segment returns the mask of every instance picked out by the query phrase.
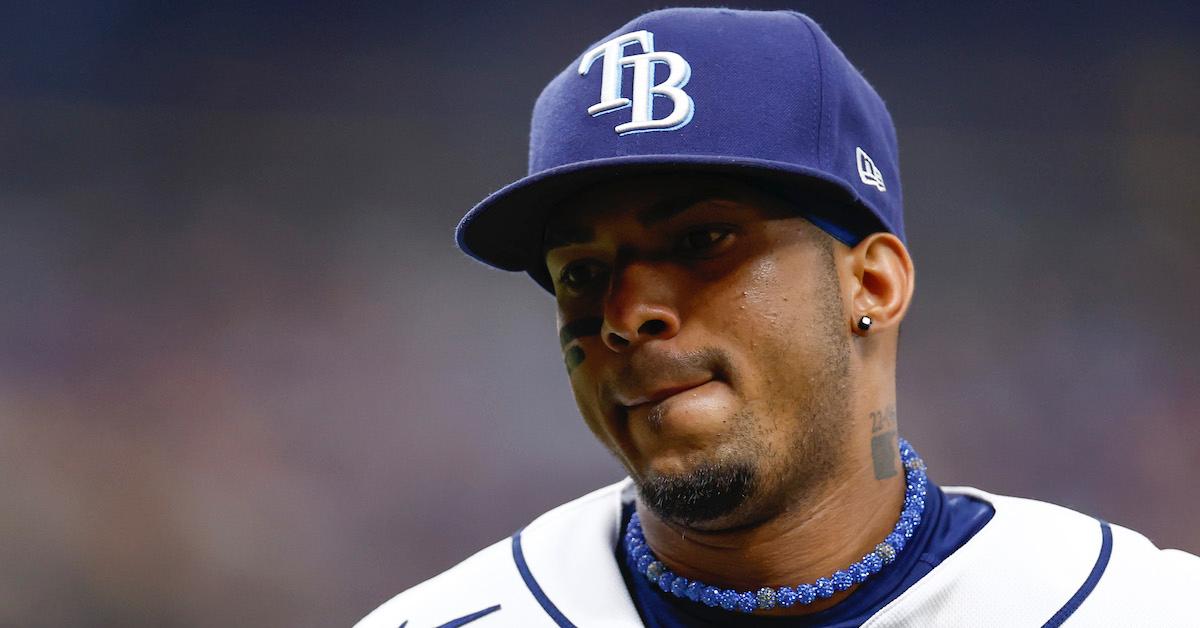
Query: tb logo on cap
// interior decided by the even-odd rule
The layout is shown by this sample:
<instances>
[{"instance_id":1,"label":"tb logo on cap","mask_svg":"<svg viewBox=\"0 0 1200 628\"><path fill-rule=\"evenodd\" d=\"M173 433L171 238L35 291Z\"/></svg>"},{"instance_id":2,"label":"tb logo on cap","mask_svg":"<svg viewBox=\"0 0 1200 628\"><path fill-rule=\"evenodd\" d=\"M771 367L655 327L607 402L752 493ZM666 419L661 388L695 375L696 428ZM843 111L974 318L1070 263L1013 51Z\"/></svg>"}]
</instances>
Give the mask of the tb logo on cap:
<instances>
[{"instance_id":1,"label":"tb logo on cap","mask_svg":"<svg viewBox=\"0 0 1200 628\"><path fill-rule=\"evenodd\" d=\"M689 63L677 53L653 50L653 33L643 30L619 36L597 46L584 55L578 69L580 76L586 76L597 59L603 58L600 101L587 109L592 117L630 107L632 121L617 125L614 130L620 135L652 131L667 131L681 128L691 121L694 110L694 102L682 88L689 80L691 71ZM655 95L670 98L674 104L670 115L660 119L653 118L652 106ZM633 67L632 99L622 97L622 72L625 67ZM670 75L662 83L654 84L654 68L655 64L666 64ZM627 56L624 49L635 44L640 45L643 53Z\"/></svg>"}]
</instances>

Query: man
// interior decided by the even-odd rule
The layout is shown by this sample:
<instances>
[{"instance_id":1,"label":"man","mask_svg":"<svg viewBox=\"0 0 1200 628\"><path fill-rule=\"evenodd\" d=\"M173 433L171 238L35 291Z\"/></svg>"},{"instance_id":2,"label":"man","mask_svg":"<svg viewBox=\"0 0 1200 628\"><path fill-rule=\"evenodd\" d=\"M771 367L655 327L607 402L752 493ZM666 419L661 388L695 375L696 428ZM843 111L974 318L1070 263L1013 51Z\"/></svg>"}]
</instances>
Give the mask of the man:
<instances>
[{"instance_id":1,"label":"man","mask_svg":"<svg viewBox=\"0 0 1200 628\"><path fill-rule=\"evenodd\" d=\"M895 368L900 325L913 297L915 271L905 244L895 133L882 100L813 21L798 13L675 8L641 16L585 50L543 91L533 111L529 176L497 192L470 211L458 228L459 245L493 267L525 272L556 297L566 370L584 421L632 478L556 508L513 536L384 604L359 624L362 628L479 625L543 626L888 626L1197 625L1184 593L1200 587L1200 558L1156 547L1137 533L1053 505L930 484L915 449L897 435Z\"/></svg>"}]
</instances>

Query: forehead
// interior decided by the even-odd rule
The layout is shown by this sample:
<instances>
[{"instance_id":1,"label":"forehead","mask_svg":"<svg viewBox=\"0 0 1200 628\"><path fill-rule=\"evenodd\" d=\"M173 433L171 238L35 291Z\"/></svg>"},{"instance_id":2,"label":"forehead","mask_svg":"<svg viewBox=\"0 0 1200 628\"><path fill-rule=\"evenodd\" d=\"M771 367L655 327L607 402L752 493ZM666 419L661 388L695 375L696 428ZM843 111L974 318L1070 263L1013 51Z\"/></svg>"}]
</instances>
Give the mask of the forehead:
<instances>
[{"instance_id":1,"label":"forehead","mask_svg":"<svg viewBox=\"0 0 1200 628\"><path fill-rule=\"evenodd\" d=\"M648 229L694 207L717 205L754 210L764 218L797 216L796 211L771 193L740 180L724 176L689 174L661 174L615 178L588 187L563 200L547 220L545 248L550 248L560 241L576 241L587 238L594 227L605 222L630 221Z\"/></svg>"}]
</instances>

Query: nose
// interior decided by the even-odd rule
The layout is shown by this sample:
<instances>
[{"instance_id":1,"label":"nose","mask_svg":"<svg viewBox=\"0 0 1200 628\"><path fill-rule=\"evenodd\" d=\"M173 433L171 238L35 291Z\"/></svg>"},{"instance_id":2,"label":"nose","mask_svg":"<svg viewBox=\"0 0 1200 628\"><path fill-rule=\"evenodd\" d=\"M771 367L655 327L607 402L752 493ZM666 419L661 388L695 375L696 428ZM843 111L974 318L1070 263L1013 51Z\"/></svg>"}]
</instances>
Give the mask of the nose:
<instances>
[{"instance_id":1,"label":"nose","mask_svg":"<svg viewBox=\"0 0 1200 628\"><path fill-rule=\"evenodd\" d=\"M644 342L655 339L666 340L676 335L680 327L680 319L673 296L674 290L669 274L644 261L632 261L615 271L604 310L604 320L601 330L601 337L606 346L616 353L625 352Z\"/></svg>"}]
</instances>

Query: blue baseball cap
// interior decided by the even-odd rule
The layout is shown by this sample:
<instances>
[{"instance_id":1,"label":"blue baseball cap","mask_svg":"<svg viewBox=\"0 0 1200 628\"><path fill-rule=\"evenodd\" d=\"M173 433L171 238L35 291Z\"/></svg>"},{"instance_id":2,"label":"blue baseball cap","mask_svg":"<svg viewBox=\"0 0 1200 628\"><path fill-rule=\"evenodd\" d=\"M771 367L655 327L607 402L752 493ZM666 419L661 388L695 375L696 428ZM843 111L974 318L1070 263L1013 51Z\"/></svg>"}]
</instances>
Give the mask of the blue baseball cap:
<instances>
[{"instance_id":1,"label":"blue baseball cap","mask_svg":"<svg viewBox=\"0 0 1200 628\"><path fill-rule=\"evenodd\" d=\"M643 14L586 49L546 86L535 103L531 126L528 175L488 196L465 215L456 229L457 245L471 257L499 269L528 272L542 287L554 292L542 256L543 225L562 200L585 187L626 176L668 172L721 173L765 187L795 203L798 213L850 247L872 232L887 231L905 241L896 134L882 99L813 20L794 11L750 11L710 8L673 8Z\"/></svg>"}]
</instances>

